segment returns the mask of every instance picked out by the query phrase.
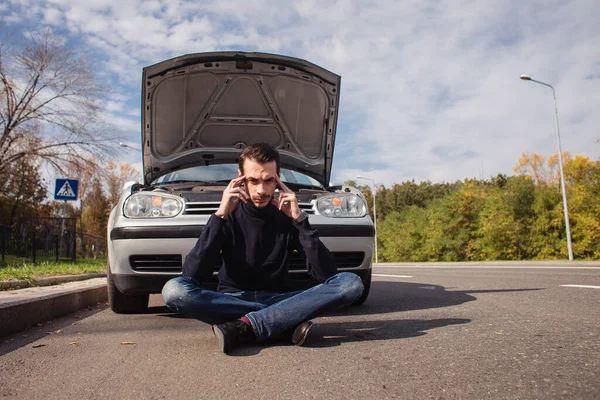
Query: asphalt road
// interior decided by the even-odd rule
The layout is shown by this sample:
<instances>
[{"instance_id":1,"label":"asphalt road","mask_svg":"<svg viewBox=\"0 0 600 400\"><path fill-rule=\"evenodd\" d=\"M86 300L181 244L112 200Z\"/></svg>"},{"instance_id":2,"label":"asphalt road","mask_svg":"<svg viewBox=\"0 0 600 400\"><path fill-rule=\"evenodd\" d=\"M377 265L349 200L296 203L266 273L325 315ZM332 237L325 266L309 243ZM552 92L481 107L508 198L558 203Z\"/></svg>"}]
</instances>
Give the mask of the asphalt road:
<instances>
[{"instance_id":1,"label":"asphalt road","mask_svg":"<svg viewBox=\"0 0 600 400\"><path fill-rule=\"evenodd\" d=\"M116 398L120 399L199 398L297 399L482 398L536 399L559 398L600 399L600 268L588 267L566 268L560 266L537 268L530 264L526 267L418 267L386 265L376 267L371 295L365 305L317 320L305 347L275 345L243 348L228 356L219 353L209 326L194 320L184 319L166 312L160 296L152 296L150 312L142 315L115 315L104 304L6 338L0 344L0 397L29 398Z\"/></svg>"}]
</instances>

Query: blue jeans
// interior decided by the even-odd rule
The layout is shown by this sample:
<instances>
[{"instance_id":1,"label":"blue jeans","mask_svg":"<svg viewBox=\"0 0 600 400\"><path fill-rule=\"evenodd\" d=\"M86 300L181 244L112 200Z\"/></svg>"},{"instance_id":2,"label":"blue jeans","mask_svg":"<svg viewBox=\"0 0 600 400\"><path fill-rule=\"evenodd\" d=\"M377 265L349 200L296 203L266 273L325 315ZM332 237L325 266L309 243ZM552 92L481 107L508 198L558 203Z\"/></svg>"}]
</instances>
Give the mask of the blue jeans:
<instances>
[{"instance_id":1,"label":"blue jeans","mask_svg":"<svg viewBox=\"0 0 600 400\"><path fill-rule=\"evenodd\" d=\"M363 285L360 277L353 273L343 272L335 275L323 283L306 290L286 293L263 291L243 291L232 293L221 293L205 289L194 279L182 276L169 280L163 288L162 293L166 306L172 310L210 324L217 324L234 320L245 315L251 323L258 342L263 342L295 327L302 322L334 310L340 309L353 303L362 295Z\"/></svg>"}]
</instances>

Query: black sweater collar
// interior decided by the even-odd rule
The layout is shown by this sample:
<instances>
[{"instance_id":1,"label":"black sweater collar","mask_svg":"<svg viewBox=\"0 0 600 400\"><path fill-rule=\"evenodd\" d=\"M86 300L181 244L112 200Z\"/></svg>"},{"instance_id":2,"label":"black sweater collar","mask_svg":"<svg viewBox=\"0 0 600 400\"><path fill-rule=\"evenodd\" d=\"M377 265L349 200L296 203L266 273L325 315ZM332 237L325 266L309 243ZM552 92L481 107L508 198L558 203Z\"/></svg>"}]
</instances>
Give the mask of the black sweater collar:
<instances>
[{"instance_id":1,"label":"black sweater collar","mask_svg":"<svg viewBox=\"0 0 600 400\"><path fill-rule=\"evenodd\" d=\"M247 203L242 203L241 206L243 211L247 214L254 217L259 218L264 220L272 218L277 212L277 208L271 203L266 206L262 208L258 208L250 201Z\"/></svg>"}]
</instances>

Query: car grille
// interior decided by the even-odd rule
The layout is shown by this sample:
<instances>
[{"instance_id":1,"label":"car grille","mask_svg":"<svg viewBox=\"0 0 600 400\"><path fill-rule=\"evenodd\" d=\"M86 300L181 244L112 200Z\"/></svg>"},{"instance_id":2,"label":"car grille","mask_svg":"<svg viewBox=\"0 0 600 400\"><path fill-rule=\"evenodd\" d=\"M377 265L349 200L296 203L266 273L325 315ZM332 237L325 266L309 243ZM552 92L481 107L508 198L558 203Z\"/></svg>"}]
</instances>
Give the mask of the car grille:
<instances>
[{"instance_id":1,"label":"car grille","mask_svg":"<svg viewBox=\"0 0 600 400\"><path fill-rule=\"evenodd\" d=\"M218 202L186 202L185 207L184 214L201 215L208 215L212 214L217 211L220 203Z\"/></svg>"},{"instance_id":2,"label":"car grille","mask_svg":"<svg viewBox=\"0 0 600 400\"><path fill-rule=\"evenodd\" d=\"M186 202L185 205L184 214L193 215L208 215L212 214L218 210L220 202ZM314 214L313 203L299 203L299 208L308 214Z\"/></svg>"},{"instance_id":3,"label":"car grille","mask_svg":"<svg viewBox=\"0 0 600 400\"><path fill-rule=\"evenodd\" d=\"M181 272L182 266L182 259L181 255L133 255L129 257L131 267L134 271L143 272L164 272L177 273ZM365 256L365 252L331 252L334 258L338 269L357 268L362 264ZM295 252L291 254L289 267L291 271L306 271L306 262L304 254ZM221 258L214 264L214 270L218 271L222 264Z\"/></svg>"},{"instance_id":4,"label":"car grille","mask_svg":"<svg viewBox=\"0 0 600 400\"><path fill-rule=\"evenodd\" d=\"M131 267L134 271L145 272L181 272L182 262L182 258L180 254L172 255L133 255L129 257Z\"/></svg>"},{"instance_id":5,"label":"car grille","mask_svg":"<svg viewBox=\"0 0 600 400\"><path fill-rule=\"evenodd\" d=\"M363 252L332 252L332 256L334 257L336 264L337 268L358 268L362 263L364 259L365 253ZM293 252L290 258L289 270L306 270L306 260L305 256L301 253Z\"/></svg>"}]
</instances>

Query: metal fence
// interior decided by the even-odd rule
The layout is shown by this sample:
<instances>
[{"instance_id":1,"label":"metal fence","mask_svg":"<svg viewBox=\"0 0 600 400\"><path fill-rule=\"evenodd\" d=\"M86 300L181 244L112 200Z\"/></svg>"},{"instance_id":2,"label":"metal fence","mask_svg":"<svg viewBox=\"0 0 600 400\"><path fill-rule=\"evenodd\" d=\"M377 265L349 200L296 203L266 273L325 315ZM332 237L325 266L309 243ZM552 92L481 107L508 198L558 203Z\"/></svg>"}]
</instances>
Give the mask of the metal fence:
<instances>
[{"instance_id":1,"label":"metal fence","mask_svg":"<svg viewBox=\"0 0 600 400\"><path fill-rule=\"evenodd\" d=\"M78 255L82 258L90 259L107 258L107 240L105 237L97 236L85 233L80 233L77 238L76 243L76 251Z\"/></svg>"},{"instance_id":2,"label":"metal fence","mask_svg":"<svg viewBox=\"0 0 600 400\"><path fill-rule=\"evenodd\" d=\"M76 227L76 218L69 218L36 217L38 218L27 218L12 226L0 225L0 250L4 266L10 258L30 260L34 263L44 260L65 261L75 261L77 248Z\"/></svg>"}]
</instances>

